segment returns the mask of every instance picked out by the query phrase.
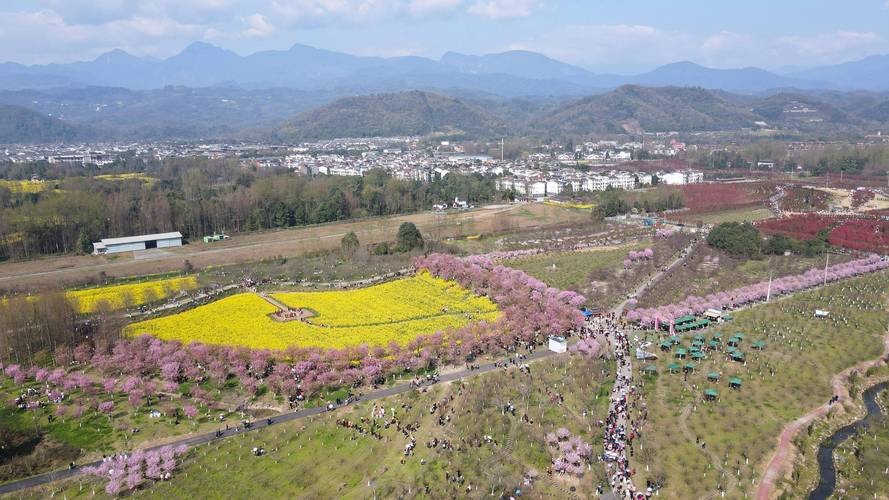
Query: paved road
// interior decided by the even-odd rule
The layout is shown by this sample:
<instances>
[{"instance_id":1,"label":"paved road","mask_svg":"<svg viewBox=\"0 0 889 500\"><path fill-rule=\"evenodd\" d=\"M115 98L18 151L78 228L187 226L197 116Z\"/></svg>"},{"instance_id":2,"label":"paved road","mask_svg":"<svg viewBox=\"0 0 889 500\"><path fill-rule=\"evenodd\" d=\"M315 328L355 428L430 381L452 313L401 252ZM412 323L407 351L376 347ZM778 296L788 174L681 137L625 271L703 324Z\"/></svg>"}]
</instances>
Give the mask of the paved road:
<instances>
[{"instance_id":1,"label":"paved road","mask_svg":"<svg viewBox=\"0 0 889 500\"><path fill-rule=\"evenodd\" d=\"M264 419L259 419L253 422L251 427L247 429L236 428L227 430L218 435L214 432L205 433L187 437L162 445L146 448L146 450L152 450L170 446L178 446L185 445L191 447L207 443L212 441L262 429L269 426L302 419L321 414L327 411L324 407L318 407L289 412L273 416L271 424ZM82 464L75 468L54 471L11 482L0 484L0 495L7 494L65 479L75 477L83 473L84 468L100 465L100 460L86 464ZM462 379L493 371L502 368L493 362L488 364L480 365L478 369L471 370L463 369L443 374L439 376L438 384ZM416 387L409 383L405 383L382 389L373 391L361 396L359 401L373 401L408 392ZM556 353L539 347L535 352L529 354L523 362L528 363L551 357ZM342 404L336 408L342 408L348 404ZM497 361L503 361L511 358L507 357Z\"/></svg>"}]
</instances>

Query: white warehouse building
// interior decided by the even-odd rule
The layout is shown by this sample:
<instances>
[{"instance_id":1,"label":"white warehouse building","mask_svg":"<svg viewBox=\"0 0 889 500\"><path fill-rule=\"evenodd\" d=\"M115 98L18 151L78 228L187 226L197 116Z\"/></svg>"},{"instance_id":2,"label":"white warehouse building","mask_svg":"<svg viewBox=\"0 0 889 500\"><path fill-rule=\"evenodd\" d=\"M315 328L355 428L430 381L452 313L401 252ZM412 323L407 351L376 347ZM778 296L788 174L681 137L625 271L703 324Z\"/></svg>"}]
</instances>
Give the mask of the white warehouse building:
<instances>
[{"instance_id":1,"label":"white warehouse building","mask_svg":"<svg viewBox=\"0 0 889 500\"><path fill-rule=\"evenodd\" d=\"M166 248L182 246L182 234L178 232L165 233L115 238L106 238L98 242L93 243L94 250L93 255L102 255L130 251L134 251L161 248Z\"/></svg>"}]
</instances>

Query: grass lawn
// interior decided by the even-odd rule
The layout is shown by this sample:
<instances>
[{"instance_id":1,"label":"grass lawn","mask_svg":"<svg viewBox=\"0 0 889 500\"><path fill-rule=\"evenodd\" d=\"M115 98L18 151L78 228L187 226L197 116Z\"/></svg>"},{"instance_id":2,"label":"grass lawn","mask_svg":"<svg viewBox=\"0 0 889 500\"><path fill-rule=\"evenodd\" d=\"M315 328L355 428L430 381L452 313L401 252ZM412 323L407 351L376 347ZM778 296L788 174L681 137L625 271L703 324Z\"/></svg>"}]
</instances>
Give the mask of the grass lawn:
<instances>
[{"instance_id":1,"label":"grass lawn","mask_svg":"<svg viewBox=\"0 0 889 500\"><path fill-rule=\"evenodd\" d=\"M733 321L724 326L704 332L707 347L715 332L723 335L719 350L705 350L705 360L694 362L695 370L687 375L667 372L670 363L685 364L691 360L675 358L676 347L670 352L658 351L659 337L653 333L648 334L661 358L654 363L658 368L658 375L641 377L649 413L642 440L636 443L635 466L640 472L640 483L651 477L664 485L663 494L670 498L698 498L724 488L728 497L735 498L755 492L759 471L774 449L776 438L786 424L828 400L832 394L829 380L833 375L861 361L877 357L882 351L882 339L889 317L886 307L889 273L884 272L847 281L735 313ZM739 348L746 355L746 362L729 361L725 353L727 341L736 332L744 333ZM708 388L719 391L718 401L705 403L702 392ZM831 311L830 319L814 319L814 308ZM741 389L730 389L730 377L739 377L743 383ZM689 349L694 333L681 338L681 347ZM767 342L762 352L751 347L757 341ZM719 373L718 382L707 380L710 372Z\"/></svg>"},{"instance_id":2,"label":"grass lawn","mask_svg":"<svg viewBox=\"0 0 889 500\"><path fill-rule=\"evenodd\" d=\"M152 484L133 494L137 497L156 498L400 498L478 498L511 493L518 487L529 497L588 498L605 476L601 463L593 463L582 478L549 476L545 471L553 457L544 442L545 434L563 426L593 445L594 454L600 453L602 434L595 421L605 416L613 366L607 362L577 357L562 357L531 364L531 376L515 370L495 372L421 392L416 391L381 401L360 403L347 409L238 436L193 449L172 481ZM105 496L100 483L96 480L80 479L27 491L29 497L45 497L55 492L70 498ZM377 421L379 438L337 424L341 418L367 429L375 404L380 404L387 416ZM450 441L453 450L426 447L433 438ZM417 439L413 455L405 457L403 451L411 436ZM524 484L524 477L532 468L540 474L533 485ZM263 446L268 453L260 458L251 454L252 447ZM503 406L510 403L516 407L516 416L503 412ZM388 428L381 425L395 415L404 433L393 422ZM562 405L552 401L550 396L559 393L564 399ZM449 479L459 473L466 477L461 484ZM484 442L489 435L494 442Z\"/></svg>"},{"instance_id":3,"label":"grass lawn","mask_svg":"<svg viewBox=\"0 0 889 500\"><path fill-rule=\"evenodd\" d=\"M728 222L754 222L772 217L773 215L770 209L753 207L744 209L725 211L695 216L701 221L706 224L718 224Z\"/></svg>"},{"instance_id":4,"label":"grass lawn","mask_svg":"<svg viewBox=\"0 0 889 500\"><path fill-rule=\"evenodd\" d=\"M530 275L541 280L554 287L562 289L582 290L589 287L589 274L596 270L621 266L629 251L644 248L646 242L650 244L649 240L641 243L626 245L616 249L598 249L582 251L574 251L556 252L526 257L518 259L504 261L503 265L524 271Z\"/></svg>"}]
</instances>

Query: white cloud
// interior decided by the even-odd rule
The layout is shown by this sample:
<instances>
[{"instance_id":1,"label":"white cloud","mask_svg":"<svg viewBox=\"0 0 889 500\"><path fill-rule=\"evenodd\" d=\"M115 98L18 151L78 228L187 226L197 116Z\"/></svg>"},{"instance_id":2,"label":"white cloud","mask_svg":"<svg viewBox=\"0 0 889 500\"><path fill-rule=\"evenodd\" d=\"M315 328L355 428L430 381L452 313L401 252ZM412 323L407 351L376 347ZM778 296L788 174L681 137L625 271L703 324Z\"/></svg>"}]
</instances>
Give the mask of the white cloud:
<instances>
[{"instance_id":1,"label":"white cloud","mask_svg":"<svg viewBox=\"0 0 889 500\"><path fill-rule=\"evenodd\" d=\"M241 36L248 38L267 38L273 35L277 29L261 14L255 13L247 18L247 21L250 27L241 32Z\"/></svg>"},{"instance_id":2,"label":"white cloud","mask_svg":"<svg viewBox=\"0 0 889 500\"><path fill-rule=\"evenodd\" d=\"M411 15L418 17L437 14L444 12L449 12L453 11L464 4L464 0L414 0L410 2L408 9Z\"/></svg>"},{"instance_id":3,"label":"white cloud","mask_svg":"<svg viewBox=\"0 0 889 500\"><path fill-rule=\"evenodd\" d=\"M4 12L0 18L0 60L20 60L23 53L28 56L27 63L44 63L87 59L118 47L136 55L169 56L167 45L159 46L155 43L160 40L167 44L175 44L180 47L186 43L200 38L206 29L200 25L181 23L168 18L135 17L107 22L100 25L68 25L61 16L49 9L32 12Z\"/></svg>"},{"instance_id":4,"label":"white cloud","mask_svg":"<svg viewBox=\"0 0 889 500\"><path fill-rule=\"evenodd\" d=\"M477 0L469 7L468 12L471 14L494 19L505 19L530 16L534 10L543 4L540 0Z\"/></svg>"}]
</instances>

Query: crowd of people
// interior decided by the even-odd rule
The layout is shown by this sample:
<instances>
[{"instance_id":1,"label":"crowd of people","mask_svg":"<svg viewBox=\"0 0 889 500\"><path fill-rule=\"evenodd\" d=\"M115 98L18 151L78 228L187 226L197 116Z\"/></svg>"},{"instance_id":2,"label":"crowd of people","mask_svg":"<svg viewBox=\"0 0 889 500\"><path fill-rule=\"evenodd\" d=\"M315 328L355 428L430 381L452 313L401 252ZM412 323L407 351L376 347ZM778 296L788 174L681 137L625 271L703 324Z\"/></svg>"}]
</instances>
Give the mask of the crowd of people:
<instances>
[{"instance_id":1,"label":"crowd of people","mask_svg":"<svg viewBox=\"0 0 889 500\"><path fill-rule=\"evenodd\" d=\"M639 436L645 411L642 407L635 421L631 418L631 409L640 409L641 394L632 381L631 352L628 337L611 316L592 318L587 322L585 334L593 336L610 347L614 355L617 371L610 399L608 415L604 421L599 422L604 428L604 451L600 458L606 465L608 478L614 493L622 498L643 499L652 496L653 488L640 491L635 488L632 478L635 472L630 466L627 454L632 454L632 441Z\"/></svg>"}]
</instances>

